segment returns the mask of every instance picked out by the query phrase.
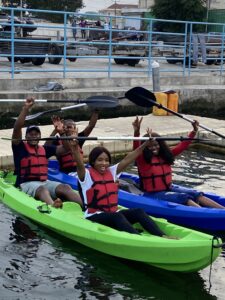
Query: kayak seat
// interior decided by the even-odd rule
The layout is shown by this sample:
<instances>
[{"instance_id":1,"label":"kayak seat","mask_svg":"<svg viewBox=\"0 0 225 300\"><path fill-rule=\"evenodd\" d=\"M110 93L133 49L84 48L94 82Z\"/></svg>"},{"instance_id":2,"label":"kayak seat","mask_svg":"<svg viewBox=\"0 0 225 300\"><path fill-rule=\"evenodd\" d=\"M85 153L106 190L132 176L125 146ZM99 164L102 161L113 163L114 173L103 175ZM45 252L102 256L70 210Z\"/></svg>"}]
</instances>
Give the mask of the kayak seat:
<instances>
[{"instance_id":1,"label":"kayak seat","mask_svg":"<svg viewBox=\"0 0 225 300\"><path fill-rule=\"evenodd\" d=\"M135 184L122 179L119 179L119 188L130 193L137 195L143 195L143 191L140 190L138 186L135 185Z\"/></svg>"}]
</instances>

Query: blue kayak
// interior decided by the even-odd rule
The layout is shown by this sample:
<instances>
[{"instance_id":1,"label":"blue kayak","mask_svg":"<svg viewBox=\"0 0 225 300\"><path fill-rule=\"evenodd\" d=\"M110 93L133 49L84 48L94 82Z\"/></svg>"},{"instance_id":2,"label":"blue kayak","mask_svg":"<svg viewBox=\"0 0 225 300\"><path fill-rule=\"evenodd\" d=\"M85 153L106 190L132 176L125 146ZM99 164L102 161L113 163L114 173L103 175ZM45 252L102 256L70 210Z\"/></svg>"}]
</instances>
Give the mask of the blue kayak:
<instances>
[{"instance_id":1,"label":"blue kayak","mask_svg":"<svg viewBox=\"0 0 225 300\"><path fill-rule=\"evenodd\" d=\"M148 197L141 195L139 190L133 184L129 183L119 190L119 204L128 208L143 208L146 212L152 216L163 218L167 219L170 222L187 227L207 232L220 232L225 231L225 210L220 209L201 207L203 208L192 207L161 200L157 200L152 197ZM72 188L77 189L78 180L75 176L68 175L59 171L57 161L49 161L49 172L48 176L50 180L58 181L64 183L66 183L72 186ZM138 184L140 178L136 175L127 173L122 173L121 177L122 181L131 182ZM225 198L212 193L204 193L205 196L225 206ZM124 187L127 190L123 190Z\"/></svg>"}]
</instances>

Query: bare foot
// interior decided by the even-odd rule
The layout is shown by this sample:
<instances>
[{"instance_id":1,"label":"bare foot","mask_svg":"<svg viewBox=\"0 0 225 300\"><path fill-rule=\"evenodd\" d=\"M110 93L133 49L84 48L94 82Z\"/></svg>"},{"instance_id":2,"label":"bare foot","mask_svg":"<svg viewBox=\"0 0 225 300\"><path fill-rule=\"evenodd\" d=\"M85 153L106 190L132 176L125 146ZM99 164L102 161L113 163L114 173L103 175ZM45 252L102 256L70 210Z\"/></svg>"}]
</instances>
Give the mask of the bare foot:
<instances>
[{"instance_id":1,"label":"bare foot","mask_svg":"<svg viewBox=\"0 0 225 300\"><path fill-rule=\"evenodd\" d=\"M52 206L56 208L62 208L63 207L63 203L61 199L57 198L54 202Z\"/></svg>"}]
</instances>

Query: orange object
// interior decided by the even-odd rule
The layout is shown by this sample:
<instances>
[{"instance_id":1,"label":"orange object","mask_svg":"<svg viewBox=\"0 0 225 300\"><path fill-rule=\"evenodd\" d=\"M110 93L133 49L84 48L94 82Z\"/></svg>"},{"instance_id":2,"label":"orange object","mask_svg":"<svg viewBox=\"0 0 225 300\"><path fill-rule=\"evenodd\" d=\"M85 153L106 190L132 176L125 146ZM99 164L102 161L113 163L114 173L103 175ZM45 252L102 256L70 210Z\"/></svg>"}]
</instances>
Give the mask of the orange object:
<instances>
[{"instance_id":1,"label":"orange object","mask_svg":"<svg viewBox=\"0 0 225 300\"><path fill-rule=\"evenodd\" d=\"M168 93L167 96L167 108L174 111L174 112L178 112L178 104L179 98L178 93L174 92L175 93ZM168 112L167 111L167 115L173 115L172 113Z\"/></svg>"},{"instance_id":2,"label":"orange object","mask_svg":"<svg viewBox=\"0 0 225 300\"><path fill-rule=\"evenodd\" d=\"M167 107L167 94L162 92L155 92L156 102L163 105L165 107ZM163 109L157 108L159 107L154 106L153 109L153 115L158 116L166 116L168 112Z\"/></svg>"}]
</instances>

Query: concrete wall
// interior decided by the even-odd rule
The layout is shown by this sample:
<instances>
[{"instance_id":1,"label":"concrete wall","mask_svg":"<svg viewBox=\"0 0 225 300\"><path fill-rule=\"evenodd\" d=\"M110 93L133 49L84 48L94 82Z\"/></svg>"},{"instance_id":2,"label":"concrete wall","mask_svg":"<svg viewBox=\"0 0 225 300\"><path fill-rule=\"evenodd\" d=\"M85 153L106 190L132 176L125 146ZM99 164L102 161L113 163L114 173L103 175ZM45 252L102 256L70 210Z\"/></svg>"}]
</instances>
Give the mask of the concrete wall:
<instances>
[{"instance_id":1,"label":"concrete wall","mask_svg":"<svg viewBox=\"0 0 225 300\"><path fill-rule=\"evenodd\" d=\"M149 8L154 4L154 0L139 0L139 8L144 8L145 9Z\"/></svg>"},{"instance_id":2,"label":"concrete wall","mask_svg":"<svg viewBox=\"0 0 225 300\"><path fill-rule=\"evenodd\" d=\"M223 0L209 0L210 2L210 9L225 9L225 1Z\"/></svg>"},{"instance_id":3,"label":"concrete wall","mask_svg":"<svg viewBox=\"0 0 225 300\"><path fill-rule=\"evenodd\" d=\"M135 86L142 86L152 91L152 83L151 79L143 78L115 78L111 79L105 78L96 78L91 80L75 79L57 79L56 81L64 86L64 90L56 92L51 91L47 92L32 92L33 87L38 84L45 84L50 80L46 78L40 79L25 79L6 80L2 79L0 82L0 99L11 99L16 98L23 99L32 94L38 99L60 100L67 99L85 99L94 95L105 95L117 97L124 96L126 91ZM177 77L161 78L160 84L162 90L167 90L172 88L179 93L179 111L192 114L198 114L202 116L215 117L220 117L224 118L225 114L225 78L218 76L193 76L189 78ZM11 112L15 114L20 110L21 103L2 103L0 107L0 113L4 116ZM38 111L60 106L63 104L51 104L45 103L43 104L38 104ZM129 114L134 113L131 101L124 100L120 103L127 108ZM125 114L123 107L120 112ZM120 115L119 111L116 112Z\"/></svg>"}]
</instances>

